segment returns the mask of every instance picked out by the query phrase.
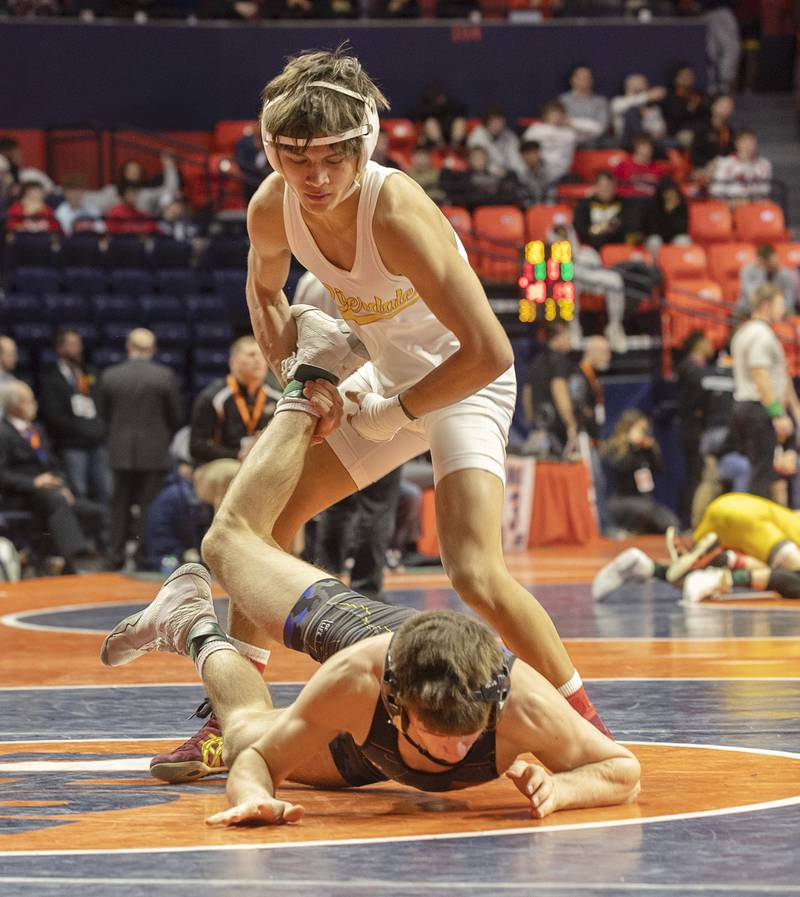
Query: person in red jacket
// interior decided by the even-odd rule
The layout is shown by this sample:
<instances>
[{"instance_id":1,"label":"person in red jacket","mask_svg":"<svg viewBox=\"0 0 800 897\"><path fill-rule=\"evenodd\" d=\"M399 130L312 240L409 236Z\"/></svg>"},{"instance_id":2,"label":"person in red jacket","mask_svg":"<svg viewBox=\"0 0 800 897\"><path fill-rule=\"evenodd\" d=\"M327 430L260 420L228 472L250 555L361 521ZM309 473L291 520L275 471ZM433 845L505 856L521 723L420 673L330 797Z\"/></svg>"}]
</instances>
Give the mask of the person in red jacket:
<instances>
[{"instance_id":1,"label":"person in red jacket","mask_svg":"<svg viewBox=\"0 0 800 897\"><path fill-rule=\"evenodd\" d=\"M632 153L617 165L614 172L619 184L619 195L649 197L655 194L656 186L662 177L670 173L672 167L669 162L654 160L654 142L649 135L642 133L634 135L632 142Z\"/></svg>"},{"instance_id":2,"label":"person in red jacket","mask_svg":"<svg viewBox=\"0 0 800 897\"><path fill-rule=\"evenodd\" d=\"M121 202L111 207L107 213L106 218L107 232L112 235L147 235L155 233L158 226L156 220L138 209L136 204L140 188L136 184L128 183L120 186L119 190L121 198Z\"/></svg>"},{"instance_id":3,"label":"person in red jacket","mask_svg":"<svg viewBox=\"0 0 800 897\"><path fill-rule=\"evenodd\" d=\"M9 232L19 232L60 233L60 227L52 209L45 202L46 191L40 183L33 181L29 181L22 184L19 199L8 208L8 214L7 228Z\"/></svg>"}]
</instances>

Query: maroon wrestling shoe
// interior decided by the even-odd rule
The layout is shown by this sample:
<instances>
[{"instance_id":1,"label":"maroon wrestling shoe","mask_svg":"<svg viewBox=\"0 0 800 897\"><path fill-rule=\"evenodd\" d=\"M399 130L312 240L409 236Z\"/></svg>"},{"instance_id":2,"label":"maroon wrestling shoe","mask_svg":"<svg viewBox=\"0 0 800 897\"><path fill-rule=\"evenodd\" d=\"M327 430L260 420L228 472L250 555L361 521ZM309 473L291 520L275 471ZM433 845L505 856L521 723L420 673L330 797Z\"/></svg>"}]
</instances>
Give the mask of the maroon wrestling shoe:
<instances>
[{"instance_id":1,"label":"maroon wrestling shoe","mask_svg":"<svg viewBox=\"0 0 800 897\"><path fill-rule=\"evenodd\" d=\"M610 739L614 740L614 737L610 731L603 722L599 714L582 685L578 690L568 697L566 699L572 708Z\"/></svg>"},{"instance_id":2,"label":"maroon wrestling shoe","mask_svg":"<svg viewBox=\"0 0 800 897\"><path fill-rule=\"evenodd\" d=\"M150 771L153 777L172 784L191 782L207 776L227 771L222 758L223 743L221 729L208 701L204 701L194 715L202 718L207 716L205 723L195 735L171 752L158 755L151 760Z\"/></svg>"}]
</instances>

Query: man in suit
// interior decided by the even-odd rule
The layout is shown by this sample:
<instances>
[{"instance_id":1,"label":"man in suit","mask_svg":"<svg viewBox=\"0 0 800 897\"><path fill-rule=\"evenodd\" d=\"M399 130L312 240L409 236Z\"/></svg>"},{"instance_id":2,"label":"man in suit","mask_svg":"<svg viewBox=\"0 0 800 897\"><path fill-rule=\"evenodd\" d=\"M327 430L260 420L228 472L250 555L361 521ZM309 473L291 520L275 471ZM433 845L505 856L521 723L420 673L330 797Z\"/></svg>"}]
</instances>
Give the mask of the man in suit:
<instances>
[{"instance_id":1,"label":"man in suit","mask_svg":"<svg viewBox=\"0 0 800 897\"><path fill-rule=\"evenodd\" d=\"M111 496L111 475L108 460L105 426L97 411L98 384L94 375L87 370L83 362L83 347L81 335L75 330L65 328L58 331L55 338L56 363L46 370L41 385L41 414L65 469L71 489L80 498L90 498L107 507Z\"/></svg>"},{"instance_id":2,"label":"man in suit","mask_svg":"<svg viewBox=\"0 0 800 897\"><path fill-rule=\"evenodd\" d=\"M85 531L99 533L103 520L102 509L94 503L75 497L65 483L44 431L33 423L39 407L30 387L20 380L2 384L1 402L5 417L0 422L0 489L5 509L30 511L36 519L37 528L50 538L55 554L64 559L63 573L75 573L75 559L89 549Z\"/></svg>"},{"instance_id":3,"label":"man in suit","mask_svg":"<svg viewBox=\"0 0 800 897\"><path fill-rule=\"evenodd\" d=\"M128 360L104 370L99 397L101 415L108 426L110 463L114 482L111 509L110 549L112 565L120 567L124 565L131 505L139 505L136 561L137 567L147 569L147 557L144 534L148 508L162 486L165 474L170 465L169 448L171 438L181 424L181 403L176 377L171 369L152 360L157 347L155 337L151 331L138 327L128 335L126 344Z\"/></svg>"}]
</instances>

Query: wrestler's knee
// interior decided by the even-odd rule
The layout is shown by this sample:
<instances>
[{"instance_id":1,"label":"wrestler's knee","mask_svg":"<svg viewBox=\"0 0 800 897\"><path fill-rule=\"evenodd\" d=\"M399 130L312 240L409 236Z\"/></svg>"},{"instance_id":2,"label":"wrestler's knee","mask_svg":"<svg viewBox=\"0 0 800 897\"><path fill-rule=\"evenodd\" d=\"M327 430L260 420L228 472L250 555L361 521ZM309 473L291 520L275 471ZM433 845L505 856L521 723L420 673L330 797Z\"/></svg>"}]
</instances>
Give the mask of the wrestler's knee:
<instances>
[{"instance_id":1,"label":"wrestler's knee","mask_svg":"<svg viewBox=\"0 0 800 897\"><path fill-rule=\"evenodd\" d=\"M455 590L465 603L481 615L491 614L501 602L498 583L499 573L495 565L485 559L461 557L449 560L444 559L445 570Z\"/></svg>"},{"instance_id":2,"label":"wrestler's knee","mask_svg":"<svg viewBox=\"0 0 800 897\"><path fill-rule=\"evenodd\" d=\"M249 708L242 708L230 714L225 721L223 736L223 761L229 769L241 752L255 743L265 733L265 724L262 717L267 718L264 713L255 713Z\"/></svg>"},{"instance_id":3,"label":"wrestler's knee","mask_svg":"<svg viewBox=\"0 0 800 897\"><path fill-rule=\"evenodd\" d=\"M205 561L213 568L229 555L237 537L249 529L243 519L236 515L221 509L215 516L213 521L202 542L202 555Z\"/></svg>"},{"instance_id":4,"label":"wrestler's knee","mask_svg":"<svg viewBox=\"0 0 800 897\"><path fill-rule=\"evenodd\" d=\"M785 541L777 546L772 552L769 561L770 566L776 569L781 569L796 572L800 571L800 546L793 542Z\"/></svg>"}]
</instances>

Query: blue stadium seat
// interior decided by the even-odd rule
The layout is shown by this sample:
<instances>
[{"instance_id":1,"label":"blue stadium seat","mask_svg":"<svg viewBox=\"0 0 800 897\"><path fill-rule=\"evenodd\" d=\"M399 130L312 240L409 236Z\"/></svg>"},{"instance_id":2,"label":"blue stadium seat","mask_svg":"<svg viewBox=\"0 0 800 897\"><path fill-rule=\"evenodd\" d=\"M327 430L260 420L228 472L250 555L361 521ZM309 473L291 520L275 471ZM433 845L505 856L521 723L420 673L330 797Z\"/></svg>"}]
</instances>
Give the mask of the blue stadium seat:
<instances>
[{"instance_id":1,"label":"blue stadium seat","mask_svg":"<svg viewBox=\"0 0 800 897\"><path fill-rule=\"evenodd\" d=\"M212 294L194 294L185 296L185 302L189 319L196 322L203 321L227 321L227 312L224 300L219 296Z\"/></svg>"},{"instance_id":2,"label":"blue stadium seat","mask_svg":"<svg viewBox=\"0 0 800 897\"><path fill-rule=\"evenodd\" d=\"M145 244L140 237L129 235L119 235L111 238L108 245L104 258L106 266L111 269L121 269L144 268L148 266L148 259Z\"/></svg>"},{"instance_id":3,"label":"blue stadium seat","mask_svg":"<svg viewBox=\"0 0 800 897\"><path fill-rule=\"evenodd\" d=\"M161 236L155 239L151 255L151 263L155 269L174 269L187 268L191 265L192 247L190 242L179 241L171 237Z\"/></svg>"},{"instance_id":4,"label":"blue stadium seat","mask_svg":"<svg viewBox=\"0 0 800 897\"><path fill-rule=\"evenodd\" d=\"M81 295L69 293L57 293L44 295L44 303L52 323L59 324L65 321L86 321L91 319L92 315L91 307L87 297Z\"/></svg>"},{"instance_id":5,"label":"blue stadium seat","mask_svg":"<svg viewBox=\"0 0 800 897\"><path fill-rule=\"evenodd\" d=\"M227 347L203 347L197 346L194 351L194 367L197 369L203 369L221 371L227 374L229 361L229 352Z\"/></svg>"},{"instance_id":6,"label":"blue stadium seat","mask_svg":"<svg viewBox=\"0 0 800 897\"><path fill-rule=\"evenodd\" d=\"M196 395L212 381L225 376L227 372L227 368L222 369L212 368L196 368L192 369L191 378L191 388L192 394Z\"/></svg>"},{"instance_id":7,"label":"blue stadium seat","mask_svg":"<svg viewBox=\"0 0 800 897\"><path fill-rule=\"evenodd\" d=\"M167 365L178 373L185 374L187 366L187 354L185 350L177 349L163 349L159 348L155 357L155 361Z\"/></svg>"},{"instance_id":8,"label":"blue stadium seat","mask_svg":"<svg viewBox=\"0 0 800 897\"><path fill-rule=\"evenodd\" d=\"M71 266L64 269L63 278L66 291L89 296L105 293L108 287L106 274L100 267L78 266Z\"/></svg>"},{"instance_id":9,"label":"blue stadium seat","mask_svg":"<svg viewBox=\"0 0 800 897\"><path fill-rule=\"evenodd\" d=\"M249 240L245 237L217 237L211 239L204 250L199 263L201 267L212 270L219 269L236 269L242 271L246 270L249 247Z\"/></svg>"},{"instance_id":10,"label":"blue stadium seat","mask_svg":"<svg viewBox=\"0 0 800 897\"><path fill-rule=\"evenodd\" d=\"M33 320L39 315L43 314L43 302L38 296L27 293L8 293L2 301L6 321L11 325L16 321Z\"/></svg>"},{"instance_id":11,"label":"blue stadium seat","mask_svg":"<svg viewBox=\"0 0 800 897\"><path fill-rule=\"evenodd\" d=\"M125 361L127 357L125 350L117 346L112 346L104 345L94 349L91 353L91 359L92 363L95 367L100 369Z\"/></svg>"},{"instance_id":12,"label":"blue stadium seat","mask_svg":"<svg viewBox=\"0 0 800 897\"><path fill-rule=\"evenodd\" d=\"M224 300L229 319L234 320L248 314L247 309L245 292L246 282L246 272L242 270L217 270L212 273L214 289Z\"/></svg>"},{"instance_id":13,"label":"blue stadium seat","mask_svg":"<svg viewBox=\"0 0 800 897\"><path fill-rule=\"evenodd\" d=\"M113 291L124 294L137 296L153 292L155 287L155 281L151 272L140 268L124 268L111 271L111 282Z\"/></svg>"},{"instance_id":14,"label":"blue stadium seat","mask_svg":"<svg viewBox=\"0 0 800 897\"><path fill-rule=\"evenodd\" d=\"M62 242L59 261L63 267L96 267L102 264L102 256L98 235L91 233L78 233L66 237Z\"/></svg>"},{"instance_id":15,"label":"blue stadium seat","mask_svg":"<svg viewBox=\"0 0 800 897\"><path fill-rule=\"evenodd\" d=\"M55 364L57 361L57 356L55 350L52 346L43 346L38 348L38 365L39 369Z\"/></svg>"},{"instance_id":16,"label":"blue stadium seat","mask_svg":"<svg viewBox=\"0 0 800 897\"><path fill-rule=\"evenodd\" d=\"M9 261L12 268L25 266L48 267L57 265L57 257L53 249L53 241L51 235L47 233L34 233L16 232L8 247L10 256Z\"/></svg>"},{"instance_id":17,"label":"blue stadium seat","mask_svg":"<svg viewBox=\"0 0 800 897\"><path fill-rule=\"evenodd\" d=\"M186 320L186 310L184 304L178 297L170 295L140 295L139 300L143 318L147 325L154 322L163 321L177 321L182 322Z\"/></svg>"},{"instance_id":18,"label":"blue stadium seat","mask_svg":"<svg viewBox=\"0 0 800 897\"><path fill-rule=\"evenodd\" d=\"M140 319L141 315L138 298L120 294L102 294L93 296L90 301L94 311L95 320L99 322L120 320L127 321L136 321Z\"/></svg>"},{"instance_id":19,"label":"blue stadium seat","mask_svg":"<svg viewBox=\"0 0 800 897\"><path fill-rule=\"evenodd\" d=\"M57 268L37 267L20 267L13 271L11 277L16 290L20 292L42 294L56 292L61 289L61 275Z\"/></svg>"},{"instance_id":20,"label":"blue stadium seat","mask_svg":"<svg viewBox=\"0 0 800 897\"><path fill-rule=\"evenodd\" d=\"M130 331L141 325L137 322L123 321L109 321L102 325L102 341L103 345L116 349L124 348L125 342Z\"/></svg>"},{"instance_id":21,"label":"blue stadium seat","mask_svg":"<svg viewBox=\"0 0 800 897\"><path fill-rule=\"evenodd\" d=\"M193 325L194 341L195 345L210 346L223 346L228 347L233 342L234 338L233 330L231 326L225 322L219 321L199 321Z\"/></svg>"},{"instance_id":22,"label":"blue stadium seat","mask_svg":"<svg viewBox=\"0 0 800 897\"><path fill-rule=\"evenodd\" d=\"M164 269L155 271L156 281L160 291L171 295L186 296L202 288L199 277L193 269L188 268L184 269Z\"/></svg>"},{"instance_id":23,"label":"blue stadium seat","mask_svg":"<svg viewBox=\"0 0 800 897\"><path fill-rule=\"evenodd\" d=\"M155 335L159 347L177 349L182 347L187 351L190 344L190 331L187 323L177 322L155 322L150 325L150 328Z\"/></svg>"},{"instance_id":24,"label":"blue stadium seat","mask_svg":"<svg viewBox=\"0 0 800 897\"><path fill-rule=\"evenodd\" d=\"M19 321L12 326L12 334L15 340L19 344L28 346L33 350L38 347L47 346L52 340L53 331L52 326L49 322L39 320L37 321Z\"/></svg>"}]
</instances>

